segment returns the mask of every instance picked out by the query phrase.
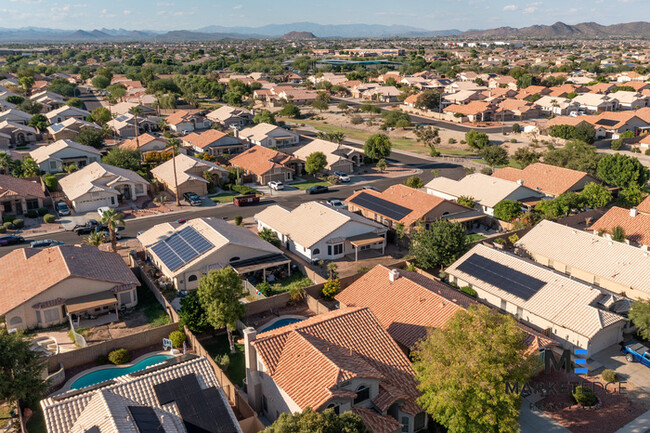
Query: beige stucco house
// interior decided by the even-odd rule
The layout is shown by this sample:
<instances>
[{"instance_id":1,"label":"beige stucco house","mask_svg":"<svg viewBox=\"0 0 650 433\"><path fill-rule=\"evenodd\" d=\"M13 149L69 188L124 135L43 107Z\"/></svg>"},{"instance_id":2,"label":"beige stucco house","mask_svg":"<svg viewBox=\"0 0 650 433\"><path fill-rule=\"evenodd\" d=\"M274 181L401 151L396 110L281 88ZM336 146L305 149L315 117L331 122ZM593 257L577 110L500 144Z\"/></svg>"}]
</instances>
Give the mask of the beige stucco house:
<instances>
[{"instance_id":1,"label":"beige stucco house","mask_svg":"<svg viewBox=\"0 0 650 433\"><path fill-rule=\"evenodd\" d=\"M227 170L217 164L182 154L175 156L176 174L176 183L174 177L174 160L167 161L151 170L152 175L170 191L175 195L181 197L187 192L192 192L202 196L207 194L209 181L204 176L205 171L211 173L214 180L220 179L227 179L229 174ZM177 182L178 188L175 187Z\"/></svg>"}]
</instances>

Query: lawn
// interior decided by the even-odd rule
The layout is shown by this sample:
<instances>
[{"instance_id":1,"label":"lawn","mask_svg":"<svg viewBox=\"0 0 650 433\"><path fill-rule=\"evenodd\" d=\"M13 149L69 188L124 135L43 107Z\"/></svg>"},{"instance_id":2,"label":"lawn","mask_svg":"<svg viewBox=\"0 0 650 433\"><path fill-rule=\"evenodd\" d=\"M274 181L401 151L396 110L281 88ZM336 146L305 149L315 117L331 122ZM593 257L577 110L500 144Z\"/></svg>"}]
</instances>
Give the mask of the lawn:
<instances>
[{"instance_id":1,"label":"lawn","mask_svg":"<svg viewBox=\"0 0 650 433\"><path fill-rule=\"evenodd\" d=\"M271 289L269 293L264 293L267 297L290 291L295 287L299 287L304 288L308 287L314 284L312 280L308 277L299 272L295 272L290 276L278 281L271 284Z\"/></svg>"},{"instance_id":2,"label":"lawn","mask_svg":"<svg viewBox=\"0 0 650 433\"><path fill-rule=\"evenodd\" d=\"M211 196L210 199L215 202L222 203L232 203L235 196L239 195L238 193L234 192L228 192L224 193L221 193L215 196Z\"/></svg>"},{"instance_id":3,"label":"lawn","mask_svg":"<svg viewBox=\"0 0 650 433\"><path fill-rule=\"evenodd\" d=\"M239 344L235 343L236 353L234 354L230 354L230 349L226 333L205 342L203 345L208 352L213 358L218 355L221 356L227 353L231 361L229 367L225 372L229 379L236 385L241 386L246 375L245 372L245 356L243 344ZM237 336L233 337L237 340Z\"/></svg>"},{"instance_id":4,"label":"lawn","mask_svg":"<svg viewBox=\"0 0 650 433\"><path fill-rule=\"evenodd\" d=\"M9 422L11 410L10 406L6 404L2 404L1 406L0 404L0 428L3 428L7 426Z\"/></svg>"},{"instance_id":5,"label":"lawn","mask_svg":"<svg viewBox=\"0 0 650 433\"><path fill-rule=\"evenodd\" d=\"M305 190L317 185L327 186L331 186L328 182L324 181L303 181L305 182L301 182L289 184L289 186L294 187L301 190Z\"/></svg>"},{"instance_id":6,"label":"lawn","mask_svg":"<svg viewBox=\"0 0 650 433\"><path fill-rule=\"evenodd\" d=\"M468 244L469 243L473 243L481 240L486 239L486 237L482 235L474 233L467 235Z\"/></svg>"},{"instance_id":7,"label":"lawn","mask_svg":"<svg viewBox=\"0 0 650 433\"><path fill-rule=\"evenodd\" d=\"M153 328L169 324L171 323L171 319L151 291L146 286L141 286L137 288L138 304L137 309L143 311L144 314L151 328Z\"/></svg>"}]
</instances>

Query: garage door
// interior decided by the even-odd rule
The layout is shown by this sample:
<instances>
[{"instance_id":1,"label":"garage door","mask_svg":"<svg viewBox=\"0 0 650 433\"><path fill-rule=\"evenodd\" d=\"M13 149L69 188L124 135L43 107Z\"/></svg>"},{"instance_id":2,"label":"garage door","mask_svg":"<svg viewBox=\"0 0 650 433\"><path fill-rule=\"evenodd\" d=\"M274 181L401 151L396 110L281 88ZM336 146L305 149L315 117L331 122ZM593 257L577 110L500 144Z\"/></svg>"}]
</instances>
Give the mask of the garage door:
<instances>
[{"instance_id":1,"label":"garage door","mask_svg":"<svg viewBox=\"0 0 650 433\"><path fill-rule=\"evenodd\" d=\"M620 327L614 325L599 332L591 341L589 348L589 354L590 356L601 351L608 347L616 344L620 342L622 338Z\"/></svg>"},{"instance_id":2,"label":"garage door","mask_svg":"<svg viewBox=\"0 0 650 433\"><path fill-rule=\"evenodd\" d=\"M103 198L83 200L76 200L74 203L75 212L80 213L94 211L103 206L108 206L115 205L111 203L110 197L103 197Z\"/></svg>"}]
</instances>

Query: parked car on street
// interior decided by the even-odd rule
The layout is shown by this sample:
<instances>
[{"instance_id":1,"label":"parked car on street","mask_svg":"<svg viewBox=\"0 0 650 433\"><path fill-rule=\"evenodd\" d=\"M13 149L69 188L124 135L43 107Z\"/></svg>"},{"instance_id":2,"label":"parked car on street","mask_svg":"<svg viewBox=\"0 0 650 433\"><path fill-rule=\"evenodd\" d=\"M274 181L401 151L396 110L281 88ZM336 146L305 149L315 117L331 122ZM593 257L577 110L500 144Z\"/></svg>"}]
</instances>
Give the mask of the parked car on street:
<instances>
[{"instance_id":1,"label":"parked car on street","mask_svg":"<svg viewBox=\"0 0 650 433\"><path fill-rule=\"evenodd\" d=\"M198 194L197 194L193 192L187 192L183 194L184 199L192 206L201 206L202 202L201 199Z\"/></svg>"},{"instance_id":2,"label":"parked car on street","mask_svg":"<svg viewBox=\"0 0 650 433\"><path fill-rule=\"evenodd\" d=\"M30 243L30 247L33 248L45 248L57 246L66 244L64 242L48 239L44 239L46 240L41 240L33 241Z\"/></svg>"},{"instance_id":3,"label":"parked car on street","mask_svg":"<svg viewBox=\"0 0 650 433\"><path fill-rule=\"evenodd\" d=\"M327 201L327 202L330 206L336 209L347 209L347 207L344 202L339 199L331 199Z\"/></svg>"},{"instance_id":4,"label":"parked car on street","mask_svg":"<svg viewBox=\"0 0 650 433\"><path fill-rule=\"evenodd\" d=\"M632 340L621 344L621 352L625 354L626 360L630 362L638 362L647 367L650 368L650 349L637 341Z\"/></svg>"},{"instance_id":5,"label":"parked car on street","mask_svg":"<svg viewBox=\"0 0 650 433\"><path fill-rule=\"evenodd\" d=\"M284 185L282 182L276 181L272 181L268 183L268 186L272 189L277 191L278 190L282 190L284 189Z\"/></svg>"},{"instance_id":6,"label":"parked car on street","mask_svg":"<svg viewBox=\"0 0 650 433\"><path fill-rule=\"evenodd\" d=\"M326 193L329 191L329 187L322 185L315 185L311 187L307 189L306 188L306 193L312 195L310 194L315 194Z\"/></svg>"},{"instance_id":7,"label":"parked car on street","mask_svg":"<svg viewBox=\"0 0 650 433\"><path fill-rule=\"evenodd\" d=\"M61 201L56 204L56 210L60 216L67 216L71 214L70 210L66 203Z\"/></svg>"},{"instance_id":8,"label":"parked car on street","mask_svg":"<svg viewBox=\"0 0 650 433\"><path fill-rule=\"evenodd\" d=\"M107 206L104 206L97 209L97 213L98 213L100 218L103 218L104 214L108 211L112 209L111 208Z\"/></svg>"},{"instance_id":9,"label":"parked car on street","mask_svg":"<svg viewBox=\"0 0 650 433\"><path fill-rule=\"evenodd\" d=\"M350 178L348 174L344 172L339 171L335 171L334 174L339 180L341 182L350 182Z\"/></svg>"},{"instance_id":10,"label":"parked car on street","mask_svg":"<svg viewBox=\"0 0 650 433\"><path fill-rule=\"evenodd\" d=\"M14 235L7 235L5 236L0 236L0 246L14 245L17 244L24 243L25 241L23 237Z\"/></svg>"}]
</instances>

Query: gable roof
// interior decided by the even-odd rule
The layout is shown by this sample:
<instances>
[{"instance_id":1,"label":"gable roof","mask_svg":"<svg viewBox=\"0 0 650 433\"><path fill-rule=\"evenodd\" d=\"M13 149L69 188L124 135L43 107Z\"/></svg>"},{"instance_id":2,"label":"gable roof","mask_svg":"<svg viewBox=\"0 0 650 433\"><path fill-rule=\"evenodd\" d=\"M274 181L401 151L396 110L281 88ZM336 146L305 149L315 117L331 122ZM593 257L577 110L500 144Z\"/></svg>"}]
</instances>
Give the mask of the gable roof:
<instances>
[{"instance_id":1,"label":"gable roof","mask_svg":"<svg viewBox=\"0 0 650 433\"><path fill-rule=\"evenodd\" d=\"M101 152L93 147L84 145L72 140L67 139L63 140L59 140L49 145L37 147L36 149L30 152L30 156L39 164L51 158L55 153L68 148L80 151L81 152L93 154L97 156L101 156Z\"/></svg>"},{"instance_id":2,"label":"gable roof","mask_svg":"<svg viewBox=\"0 0 650 433\"><path fill-rule=\"evenodd\" d=\"M59 180L59 184L69 200L73 200L87 193L103 191L117 193L119 192L111 187L117 182L121 182L128 181L136 183L142 183L148 185L149 183L134 171L98 162L93 162L83 168L64 177Z\"/></svg>"},{"instance_id":3,"label":"gable roof","mask_svg":"<svg viewBox=\"0 0 650 433\"><path fill-rule=\"evenodd\" d=\"M84 119L88 117L91 113L85 110L75 107L64 105L59 108L46 113L45 112L45 116L50 120L54 119L59 115L65 113L66 116L80 116Z\"/></svg>"},{"instance_id":4,"label":"gable roof","mask_svg":"<svg viewBox=\"0 0 650 433\"><path fill-rule=\"evenodd\" d=\"M208 181L202 177L202 173L207 170L214 172L221 172L226 174L227 170L217 164L183 154L179 154L174 157L176 168L176 178L179 185L191 180L197 181L203 183L208 183ZM174 161L171 159L167 161L151 170L151 172L155 177L168 185L174 185ZM189 172L194 169L201 170L198 174Z\"/></svg>"},{"instance_id":5,"label":"gable roof","mask_svg":"<svg viewBox=\"0 0 650 433\"><path fill-rule=\"evenodd\" d=\"M237 138L215 129L210 129L206 131L199 134L194 132L183 137L183 141L193 146L203 149L212 145L225 138L229 138L241 142L241 140Z\"/></svg>"},{"instance_id":6,"label":"gable roof","mask_svg":"<svg viewBox=\"0 0 650 433\"><path fill-rule=\"evenodd\" d=\"M568 191L579 182L586 178L596 179L586 173L579 171L541 163L535 163L529 165L522 170L510 167L501 168L496 170L492 176L514 182L522 180L524 185L530 188L550 194L555 195L559 195Z\"/></svg>"},{"instance_id":7,"label":"gable roof","mask_svg":"<svg viewBox=\"0 0 650 433\"><path fill-rule=\"evenodd\" d=\"M64 245L43 249L24 248L12 251L0 259L0 269L12 269L12 272L0 272L0 287L13 289L0 291L0 316L19 306L58 283L70 277L75 277L103 281L120 285L139 285L138 280L120 256L115 253L102 251L94 247L83 245Z\"/></svg>"},{"instance_id":8,"label":"gable roof","mask_svg":"<svg viewBox=\"0 0 650 433\"><path fill-rule=\"evenodd\" d=\"M646 214L650 214L650 196L649 194L637 207L638 211Z\"/></svg>"},{"instance_id":9,"label":"gable roof","mask_svg":"<svg viewBox=\"0 0 650 433\"><path fill-rule=\"evenodd\" d=\"M465 115L477 115L492 109L492 106L490 102L482 101L472 101L467 104L463 105L452 104L442 110L445 111L455 113L459 113Z\"/></svg>"},{"instance_id":10,"label":"gable roof","mask_svg":"<svg viewBox=\"0 0 650 433\"><path fill-rule=\"evenodd\" d=\"M236 155L228 161L234 166L242 168L254 174L261 176L276 168L282 167L290 169L284 165L294 159L292 156L260 145L254 145L246 151Z\"/></svg>"},{"instance_id":11,"label":"gable roof","mask_svg":"<svg viewBox=\"0 0 650 433\"><path fill-rule=\"evenodd\" d=\"M141 149L148 144L154 141L159 141L164 144L167 144L167 139L162 136L157 137L152 135L148 133L143 134L139 135L137 141L135 137L127 140L123 142L119 147L123 149L138 150L138 143Z\"/></svg>"},{"instance_id":12,"label":"gable roof","mask_svg":"<svg viewBox=\"0 0 650 433\"><path fill-rule=\"evenodd\" d=\"M352 147L321 139L316 139L301 147L293 153L294 156L304 161L314 152L320 152L325 155L327 162L326 168L331 169L332 165L342 160L351 161L345 156L355 152L359 153L359 150Z\"/></svg>"},{"instance_id":13,"label":"gable roof","mask_svg":"<svg viewBox=\"0 0 650 433\"><path fill-rule=\"evenodd\" d=\"M640 213L635 216L631 216L630 210L615 206L610 209L588 229L596 233L604 230L611 233L614 228L618 226L622 227L624 231L626 239L639 244L650 246L650 215Z\"/></svg>"},{"instance_id":14,"label":"gable roof","mask_svg":"<svg viewBox=\"0 0 650 433\"><path fill-rule=\"evenodd\" d=\"M14 196L25 197L46 198L42 185L36 182L25 179L21 179L6 175L0 175L0 197L4 198L5 197Z\"/></svg>"},{"instance_id":15,"label":"gable roof","mask_svg":"<svg viewBox=\"0 0 650 433\"><path fill-rule=\"evenodd\" d=\"M260 141L268 137L272 132L280 130L283 134L288 135L295 136L296 134L291 131L287 130L276 125L265 123L260 123L252 127L246 128L240 131L239 136L241 138L247 139L251 141Z\"/></svg>"},{"instance_id":16,"label":"gable roof","mask_svg":"<svg viewBox=\"0 0 650 433\"><path fill-rule=\"evenodd\" d=\"M302 204L291 211L279 205L270 206L255 215L255 219L290 237L294 241L304 247L309 248L348 223L355 222L368 226L368 232L383 233L387 229L380 224L349 211L342 209L336 209L324 203L313 201Z\"/></svg>"}]
</instances>

